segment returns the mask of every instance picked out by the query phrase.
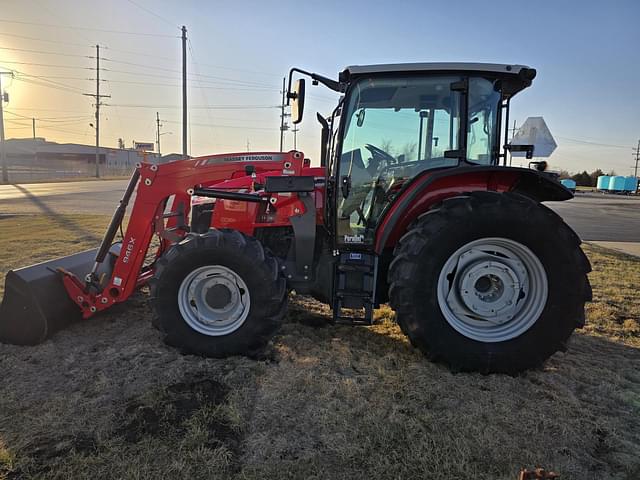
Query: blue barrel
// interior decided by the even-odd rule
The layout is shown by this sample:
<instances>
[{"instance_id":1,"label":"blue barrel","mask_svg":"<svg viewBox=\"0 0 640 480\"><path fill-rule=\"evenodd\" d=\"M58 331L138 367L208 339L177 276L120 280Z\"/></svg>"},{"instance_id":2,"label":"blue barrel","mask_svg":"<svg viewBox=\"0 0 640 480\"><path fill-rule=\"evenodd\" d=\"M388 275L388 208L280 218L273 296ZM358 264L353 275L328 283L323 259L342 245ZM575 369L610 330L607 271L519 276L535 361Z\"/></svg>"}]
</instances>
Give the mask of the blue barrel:
<instances>
[{"instance_id":1,"label":"blue barrel","mask_svg":"<svg viewBox=\"0 0 640 480\"><path fill-rule=\"evenodd\" d=\"M576 188L576 183L574 180L570 179L562 179L560 182L563 186L570 190L570 191L575 192Z\"/></svg>"},{"instance_id":2,"label":"blue barrel","mask_svg":"<svg viewBox=\"0 0 640 480\"><path fill-rule=\"evenodd\" d=\"M615 177L611 177L608 190L611 191L619 192L623 192L625 189L625 177L623 176L613 176Z\"/></svg>"},{"instance_id":3,"label":"blue barrel","mask_svg":"<svg viewBox=\"0 0 640 480\"><path fill-rule=\"evenodd\" d=\"M597 190L605 191L609 189L609 186L611 177L607 175L602 175L604 176L599 176L597 180Z\"/></svg>"},{"instance_id":4,"label":"blue barrel","mask_svg":"<svg viewBox=\"0 0 640 480\"><path fill-rule=\"evenodd\" d=\"M638 184L638 180L637 177L633 176L629 176L625 178L625 185L624 190L627 192L635 192L637 188Z\"/></svg>"}]
</instances>

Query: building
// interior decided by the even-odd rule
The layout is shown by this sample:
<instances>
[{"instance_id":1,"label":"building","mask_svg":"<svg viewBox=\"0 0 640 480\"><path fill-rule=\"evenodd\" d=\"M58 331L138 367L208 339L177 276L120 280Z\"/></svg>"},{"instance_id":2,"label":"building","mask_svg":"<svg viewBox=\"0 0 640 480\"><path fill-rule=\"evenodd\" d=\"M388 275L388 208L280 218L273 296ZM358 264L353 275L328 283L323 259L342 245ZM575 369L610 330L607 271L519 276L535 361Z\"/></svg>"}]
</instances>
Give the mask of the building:
<instances>
[{"instance_id":1,"label":"building","mask_svg":"<svg viewBox=\"0 0 640 480\"><path fill-rule=\"evenodd\" d=\"M6 159L9 171L10 180L14 182L34 180L90 176L95 176L96 146L68 143L61 144L49 141L44 138L25 138L23 139L6 139L5 144ZM99 159L101 175L107 176L128 175L137 163L143 160L143 153L135 149L99 147ZM147 161L156 161L155 154L148 154Z\"/></svg>"}]
</instances>

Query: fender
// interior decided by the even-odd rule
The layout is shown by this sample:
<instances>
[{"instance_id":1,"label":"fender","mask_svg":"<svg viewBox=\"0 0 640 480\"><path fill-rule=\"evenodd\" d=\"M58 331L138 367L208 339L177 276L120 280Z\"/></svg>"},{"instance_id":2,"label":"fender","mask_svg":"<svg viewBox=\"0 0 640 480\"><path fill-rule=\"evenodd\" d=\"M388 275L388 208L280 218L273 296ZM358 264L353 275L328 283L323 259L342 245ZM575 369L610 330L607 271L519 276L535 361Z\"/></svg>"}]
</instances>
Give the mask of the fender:
<instances>
[{"instance_id":1,"label":"fender","mask_svg":"<svg viewBox=\"0 0 640 480\"><path fill-rule=\"evenodd\" d=\"M468 166L436 170L424 171L405 185L394 200L383 212L375 234L374 248L376 253L381 254L385 248L392 248L406 231L409 225L421 214L425 212L435 204L449 197L472 191L482 190L502 192L517 192L532 198L539 202L546 201L563 201L573 198L573 194L558 182L537 171L523 168L496 166Z\"/></svg>"}]
</instances>

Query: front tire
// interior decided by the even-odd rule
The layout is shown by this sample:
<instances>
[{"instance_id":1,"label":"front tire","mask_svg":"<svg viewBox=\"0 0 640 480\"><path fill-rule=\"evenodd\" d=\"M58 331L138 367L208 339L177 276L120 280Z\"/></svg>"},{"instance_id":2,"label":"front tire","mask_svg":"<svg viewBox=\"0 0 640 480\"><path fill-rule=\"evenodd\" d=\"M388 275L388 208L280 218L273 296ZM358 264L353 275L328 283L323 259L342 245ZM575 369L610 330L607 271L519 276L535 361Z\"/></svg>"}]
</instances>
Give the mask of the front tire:
<instances>
[{"instance_id":1,"label":"front tire","mask_svg":"<svg viewBox=\"0 0 640 480\"><path fill-rule=\"evenodd\" d=\"M279 272L277 260L254 238L230 229L214 230L201 234L191 234L170 249L158 260L151 288L152 305L155 312L154 324L164 335L165 342L186 352L211 357L225 357L235 355L254 356L260 352L280 325L286 312L287 300L286 282Z\"/></svg>"},{"instance_id":2,"label":"front tire","mask_svg":"<svg viewBox=\"0 0 640 480\"><path fill-rule=\"evenodd\" d=\"M448 199L419 218L397 244L389 270L390 302L402 330L429 358L446 362L456 370L469 371L515 373L539 365L555 352L563 348L574 329L584 325L584 302L591 300L591 288L586 274L590 271L590 264L580 248L580 239L554 212L533 200L515 193L474 192L467 195Z\"/></svg>"}]
</instances>

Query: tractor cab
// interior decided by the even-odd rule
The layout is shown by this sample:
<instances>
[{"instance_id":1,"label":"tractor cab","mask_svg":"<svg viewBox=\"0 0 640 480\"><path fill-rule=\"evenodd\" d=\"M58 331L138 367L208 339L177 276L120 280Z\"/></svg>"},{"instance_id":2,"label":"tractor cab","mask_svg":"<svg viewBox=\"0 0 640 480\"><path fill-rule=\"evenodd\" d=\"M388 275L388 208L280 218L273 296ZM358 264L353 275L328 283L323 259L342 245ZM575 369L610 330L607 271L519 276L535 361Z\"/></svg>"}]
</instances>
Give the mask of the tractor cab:
<instances>
[{"instance_id":1,"label":"tractor cab","mask_svg":"<svg viewBox=\"0 0 640 480\"><path fill-rule=\"evenodd\" d=\"M414 64L355 66L346 68L335 83L311 73L313 79L345 94L326 127L334 131L324 135L323 161L327 168L327 177L335 186L327 203L327 217L333 218L336 246L372 245L377 227L385 212L402 190L416 178L434 170L458 167L499 165L502 158L506 158L507 138L501 145L502 126L507 124L510 97L531 84L536 72L526 66L511 65L450 63L422 63ZM299 86L290 96L294 101L294 122L301 119Z\"/></svg>"}]
</instances>

